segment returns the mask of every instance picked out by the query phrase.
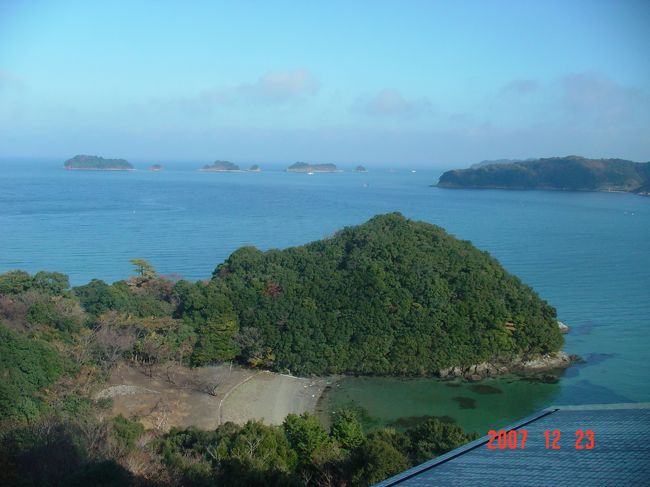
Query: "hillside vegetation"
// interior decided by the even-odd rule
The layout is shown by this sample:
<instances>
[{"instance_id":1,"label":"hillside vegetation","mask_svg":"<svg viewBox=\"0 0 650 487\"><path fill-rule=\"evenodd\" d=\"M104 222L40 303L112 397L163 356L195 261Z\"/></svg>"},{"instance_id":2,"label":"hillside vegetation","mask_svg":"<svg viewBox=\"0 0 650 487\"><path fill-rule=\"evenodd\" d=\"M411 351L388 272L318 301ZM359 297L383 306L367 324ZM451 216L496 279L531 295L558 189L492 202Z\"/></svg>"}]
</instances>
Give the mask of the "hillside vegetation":
<instances>
[{"instance_id":1,"label":"hillside vegetation","mask_svg":"<svg viewBox=\"0 0 650 487\"><path fill-rule=\"evenodd\" d=\"M254 420L239 426L227 422L214 431L192 429L145 432L141 423L121 416L110 418L105 401L91 399L118 364L127 363L149 374L155 366L192 366L234 360L253 366L303 374L353 373L358 374L430 374L446 367L558 350L563 341L555 321L555 310L489 256L433 225L409 220L397 213L378 216L363 225L345 228L331 238L288 249L263 252L251 247L240 248L216 269L210 282L174 281L159 275L145 260L132 259L136 275L110 285L98 279L72 289L67 276L56 272L11 271L0 275L0 485L160 485L164 486L241 485L369 485L475 438L457 426L430 416L406 431L385 430L363 431L363 412L353 408L337 412L328 431L311 415L289 415L281 426L267 426Z\"/></svg>"},{"instance_id":2,"label":"hillside vegetation","mask_svg":"<svg viewBox=\"0 0 650 487\"><path fill-rule=\"evenodd\" d=\"M281 426L269 426L253 420L241 426L226 422L211 432L195 428L146 431L137 418L111 417L105 400L92 401L93 394L119 362L126 362L145 371L150 365L176 362L187 365L235 357L254 335L237 336L237 318L229 300L216 284L172 282L157 275L146 261L135 259L137 276L109 285L97 280L72 290L64 274L43 272L32 275L17 270L0 275L0 467L0 485L41 486L79 486L83 485L188 487L213 485L304 486L343 485L368 486L423 461L446 452L477 437L442 418L422 417L417 425L403 431L384 429L364 432L365 412L355 407L337 411L326 430L313 414L288 415Z\"/></svg>"},{"instance_id":3,"label":"hillside vegetation","mask_svg":"<svg viewBox=\"0 0 650 487\"><path fill-rule=\"evenodd\" d=\"M242 358L267 361L277 369L302 374L349 373L356 374L431 374L445 367L471 364L493 359L558 350L562 344L553 308L539 298L533 290L505 271L496 260L467 242L458 240L434 225L409 220L397 213L375 217L365 224L340 231L332 238L289 249L263 252L251 247L240 248L216 269L211 285L223 290L233 305L242 334L251 339L240 353Z\"/></svg>"},{"instance_id":4,"label":"hillside vegetation","mask_svg":"<svg viewBox=\"0 0 650 487\"><path fill-rule=\"evenodd\" d=\"M620 191L646 194L650 179L650 163L640 163L619 159L589 159L577 156L566 156L504 163L482 164L466 169L446 171L439 179L438 186L447 188L532 189L569 190L578 191Z\"/></svg>"}]
</instances>

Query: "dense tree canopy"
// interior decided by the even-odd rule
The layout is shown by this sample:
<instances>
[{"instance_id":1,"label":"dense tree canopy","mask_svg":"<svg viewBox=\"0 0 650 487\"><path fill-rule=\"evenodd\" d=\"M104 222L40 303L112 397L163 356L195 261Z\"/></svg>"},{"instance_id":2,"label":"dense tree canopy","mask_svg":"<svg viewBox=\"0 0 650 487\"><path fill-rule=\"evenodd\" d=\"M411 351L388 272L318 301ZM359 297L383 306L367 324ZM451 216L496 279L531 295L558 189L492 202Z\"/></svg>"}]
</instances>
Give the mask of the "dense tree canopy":
<instances>
[{"instance_id":1,"label":"dense tree canopy","mask_svg":"<svg viewBox=\"0 0 650 487\"><path fill-rule=\"evenodd\" d=\"M229 422L211 432L194 429L173 430L158 443L165 465L183 479L185 485L283 485L336 485L369 486L425 460L430 459L476 438L476 434L466 434L457 426L444 423L436 418L428 418L415 428L401 432L389 429L378 430L367 435L361 430L353 410L341 410L337 415L349 424L355 423L354 445L347 445L340 440L341 429L332 427L328 433L311 414L289 415L281 427L267 426L253 420L240 427Z\"/></svg>"},{"instance_id":2,"label":"dense tree canopy","mask_svg":"<svg viewBox=\"0 0 650 487\"><path fill-rule=\"evenodd\" d=\"M555 310L515 277L505 271L495 259L433 225L411 221L396 213L373 218L365 224L344 229L331 238L284 250L259 251L253 247L241 247L216 269L210 282L171 281L159 276L149 263L141 259L132 260L138 275L109 285L98 279L70 291L67 276L56 273L40 272L32 276L19 270L0 275L0 318L17 330L44 324L65 332L77 332L85 322L90 328L102 325L104 335L120 336L130 329L133 333L131 356L148 361L174 356L198 365L237 359L247 364L302 374L352 373L359 374L429 375L449 366L464 366L487 361L557 351L563 343L555 321Z\"/></svg>"},{"instance_id":3,"label":"dense tree canopy","mask_svg":"<svg viewBox=\"0 0 650 487\"><path fill-rule=\"evenodd\" d=\"M505 271L496 260L467 242L458 240L434 225L411 221L398 214L377 216L364 225L343 229L332 238L289 249L263 252L251 247L240 248L215 270L212 286L223 289L237 312L242 329L254 328L260 332L264 345L272 350L277 368L305 374L342 373L378 374L428 374L449 366L467 365L497 358L558 350L562 343L555 319L555 310L539 298L533 290Z\"/></svg>"},{"instance_id":4,"label":"dense tree canopy","mask_svg":"<svg viewBox=\"0 0 650 487\"><path fill-rule=\"evenodd\" d=\"M44 388L54 383L64 373L64 361L53 346L41 340L31 339L18 332L13 331L0 324L0 419L12 418L23 419L29 419L38 416L44 405L37 395Z\"/></svg>"}]
</instances>

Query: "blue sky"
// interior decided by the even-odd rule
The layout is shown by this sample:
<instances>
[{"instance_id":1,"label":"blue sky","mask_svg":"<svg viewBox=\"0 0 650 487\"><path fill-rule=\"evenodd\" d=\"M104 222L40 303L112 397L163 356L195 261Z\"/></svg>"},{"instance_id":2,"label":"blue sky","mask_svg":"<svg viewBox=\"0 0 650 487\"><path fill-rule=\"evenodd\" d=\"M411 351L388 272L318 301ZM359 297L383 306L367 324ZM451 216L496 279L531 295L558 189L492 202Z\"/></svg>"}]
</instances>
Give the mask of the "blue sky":
<instances>
[{"instance_id":1,"label":"blue sky","mask_svg":"<svg viewBox=\"0 0 650 487\"><path fill-rule=\"evenodd\" d=\"M0 0L0 157L68 157L81 152L139 160L188 161L226 159L238 162L292 162L296 160L393 165L464 166L484 159L530 157L573 154L650 161L650 1L374 1L320 2L78 1Z\"/></svg>"}]
</instances>

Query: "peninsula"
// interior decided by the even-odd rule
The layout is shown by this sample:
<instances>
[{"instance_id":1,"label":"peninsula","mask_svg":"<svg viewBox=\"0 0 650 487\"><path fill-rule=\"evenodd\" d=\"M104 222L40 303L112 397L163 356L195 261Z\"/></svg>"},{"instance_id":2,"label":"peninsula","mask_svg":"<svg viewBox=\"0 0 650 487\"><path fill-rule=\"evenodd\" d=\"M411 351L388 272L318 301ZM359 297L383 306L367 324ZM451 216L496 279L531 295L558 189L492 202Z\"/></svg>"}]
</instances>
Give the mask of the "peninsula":
<instances>
[{"instance_id":1,"label":"peninsula","mask_svg":"<svg viewBox=\"0 0 650 487\"><path fill-rule=\"evenodd\" d=\"M76 156L64 162L64 168L67 170L91 170L114 171L130 171L135 169L129 162L124 159L107 159L98 156L84 155L76 155Z\"/></svg>"},{"instance_id":2,"label":"peninsula","mask_svg":"<svg viewBox=\"0 0 650 487\"><path fill-rule=\"evenodd\" d=\"M337 172L337 166L331 163L319 164L311 164L304 162L297 162L289 166L286 170L287 172L308 173L314 173L318 172L322 173L327 172L325 173Z\"/></svg>"},{"instance_id":3,"label":"peninsula","mask_svg":"<svg viewBox=\"0 0 650 487\"><path fill-rule=\"evenodd\" d=\"M496 189L587 191L605 191L626 192L647 195L650 189L650 163L641 163L619 159L590 159L578 156L567 156L519 161L490 163L485 161L466 169L446 171L439 179L437 187L446 188Z\"/></svg>"},{"instance_id":4,"label":"peninsula","mask_svg":"<svg viewBox=\"0 0 650 487\"><path fill-rule=\"evenodd\" d=\"M56 469L47 462L49 473L65 468L71 485L96 485L110 474L119 476L111 485L137 485L123 481L149 465L165 479L212 471L218 485L261 485L256 474L279 479L276 485L295 485L315 471L336 472L333 485L358 485L352 479L365 479L368 464L383 465L386 458L402 457L399 470L475 438L454 424L432 416L403 431L363 432L360 410L343 408L331 416L331 428L325 429L313 414L320 394L336 379L329 374L465 377L472 379L523 368L541 370L556 366L563 342L554 309L488 254L432 225L394 213L376 216L362 225L344 228L330 238L282 250L261 251L253 247L242 247L216 268L210 281L172 281L160 276L146 260L132 259L136 275L110 285L98 279L72 289L67 276L60 273L11 271L0 275L0 368L2 383L0 451L8 461L0 479L23 477L49 459L57 460ZM80 474L75 466L86 459L68 444L95 454ZM40 460L24 468L24 455L35 455ZM313 463L320 454L328 458L326 466ZM254 444L257 457L241 456ZM134 459L119 470L125 454ZM255 458L274 459L267 467Z\"/></svg>"},{"instance_id":5,"label":"peninsula","mask_svg":"<svg viewBox=\"0 0 650 487\"><path fill-rule=\"evenodd\" d=\"M558 352L563 343L554 308L544 301L531 289L505 270L496 260L467 242L458 240L437 226L410 220L397 213L375 216L365 224L344 229L328 239L293 248L263 252L251 247L240 248L215 270L211 285L228 297L240 329L254 334L257 345L241 349L238 356L241 361L302 375L352 374L371 375L449 375L449 368L458 367L458 375L465 375L464 369L474 364L489 363L513 364ZM559 355L552 363L567 366Z\"/></svg>"},{"instance_id":6,"label":"peninsula","mask_svg":"<svg viewBox=\"0 0 650 487\"><path fill-rule=\"evenodd\" d=\"M217 160L213 164L209 165L205 165L198 171L209 172L235 172L240 171L240 167L238 165L228 161Z\"/></svg>"}]
</instances>

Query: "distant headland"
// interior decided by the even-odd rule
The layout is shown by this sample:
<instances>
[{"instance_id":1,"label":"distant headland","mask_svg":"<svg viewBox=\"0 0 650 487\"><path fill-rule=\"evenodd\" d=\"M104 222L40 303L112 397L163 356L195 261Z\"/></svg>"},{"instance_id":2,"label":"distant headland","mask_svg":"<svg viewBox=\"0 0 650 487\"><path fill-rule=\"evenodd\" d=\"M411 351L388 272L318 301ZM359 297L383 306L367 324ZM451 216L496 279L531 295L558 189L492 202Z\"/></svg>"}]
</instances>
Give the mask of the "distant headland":
<instances>
[{"instance_id":1,"label":"distant headland","mask_svg":"<svg viewBox=\"0 0 650 487\"><path fill-rule=\"evenodd\" d=\"M628 192L648 196L650 192L650 163L641 163L619 159L590 159L578 156L559 157L508 161L484 161L467 169L446 171L439 179L437 186L443 188L494 189L587 191Z\"/></svg>"},{"instance_id":2,"label":"distant headland","mask_svg":"<svg viewBox=\"0 0 650 487\"><path fill-rule=\"evenodd\" d=\"M129 162L124 159L106 159L100 156L82 155L76 155L76 156L64 162L64 168L67 170L92 170L115 171L131 171L135 169Z\"/></svg>"},{"instance_id":3,"label":"distant headland","mask_svg":"<svg viewBox=\"0 0 650 487\"><path fill-rule=\"evenodd\" d=\"M323 172L337 172L337 166L331 163L321 164L311 164L304 162L296 162L290 166L285 170L288 172L308 173Z\"/></svg>"},{"instance_id":4,"label":"distant headland","mask_svg":"<svg viewBox=\"0 0 650 487\"><path fill-rule=\"evenodd\" d=\"M367 172L367 169L362 165L357 165L355 168L355 172Z\"/></svg>"}]
</instances>

